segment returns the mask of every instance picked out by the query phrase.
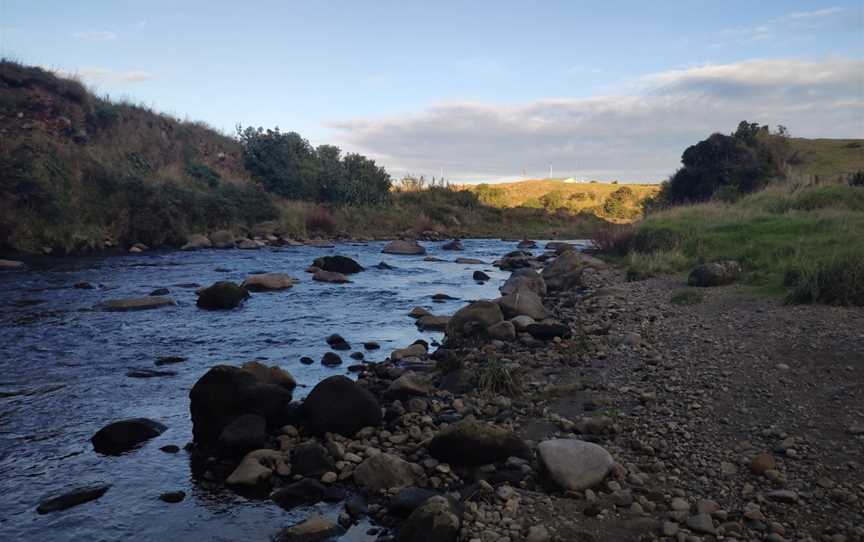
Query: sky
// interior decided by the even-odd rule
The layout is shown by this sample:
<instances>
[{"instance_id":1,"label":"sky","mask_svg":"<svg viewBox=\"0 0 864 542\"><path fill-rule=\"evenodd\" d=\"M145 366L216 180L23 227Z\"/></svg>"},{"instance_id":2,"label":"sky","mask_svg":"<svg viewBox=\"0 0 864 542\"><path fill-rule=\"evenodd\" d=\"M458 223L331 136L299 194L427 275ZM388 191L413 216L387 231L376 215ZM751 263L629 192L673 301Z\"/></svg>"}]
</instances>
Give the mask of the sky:
<instances>
[{"instance_id":1,"label":"sky","mask_svg":"<svg viewBox=\"0 0 864 542\"><path fill-rule=\"evenodd\" d=\"M598 1L389 1L49 0L0 0L0 56L78 76L101 95L133 100L179 117L203 121L231 134L238 124L297 131L316 145L327 143L374 158L394 175L444 176L453 182L515 180L550 176L628 182L658 182L676 171L683 149L714 132L732 132L740 120L787 126L792 136L864 138L864 1Z\"/></svg>"}]
</instances>

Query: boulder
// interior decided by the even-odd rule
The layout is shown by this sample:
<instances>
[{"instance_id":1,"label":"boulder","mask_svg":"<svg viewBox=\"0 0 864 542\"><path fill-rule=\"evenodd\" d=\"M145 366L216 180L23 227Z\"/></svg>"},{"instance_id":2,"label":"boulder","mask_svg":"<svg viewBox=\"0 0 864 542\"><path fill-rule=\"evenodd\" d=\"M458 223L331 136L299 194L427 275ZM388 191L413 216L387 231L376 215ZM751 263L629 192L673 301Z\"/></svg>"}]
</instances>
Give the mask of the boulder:
<instances>
[{"instance_id":1,"label":"boulder","mask_svg":"<svg viewBox=\"0 0 864 542\"><path fill-rule=\"evenodd\" d=\"M415 343L408 347L396 350L391 353L390 359L394 361L399 361L405 358L414 357L422 358L426 357L428 350L423 344Z\"/></svg>"},{"instance_id":2,"label":"boulder","mask_svg":"<svg viewBox=\"0 0 864 542\"><path fill-rule=\"evenodd\" d=\"M108 300L101 302L99 306L102 310L115 312L145 310L163 307L176 304L173 300L169 298L160 296L144 296L146 297L128 298Z\"/></svg>"},{"instance_id":3,"label":"boulder","mask_svg":"<svg viewBox=\"0 0 864 542\"><path fill-rule=\"evenodd\" d=\"M561 291L568 290L580 284L583 270L585 266L580 254L572 250L565 252L556 258L548 265L543 270L541 275L546 284L547 291Z\"/></svg>"},{"instance_id":4,"label":"boulder","mask_svg":"<svg viewBox=\"0 0 864 542\"><path fill-rule=\"evenodd\" d=\"M294 447L291 451L291 458L292 474L317 478L325 473L337 470L333 461L325 448L316 442L307 442Z\"/></svg>"},{"instance_id":5,"label":"boulder","mask_svg":"<svg viewBox=\"0 0 864 542\"><path fill-rule=\"evenodd\" d=\"M65 510L97 499L104 495L111 487L109 484L94 484L75 488L56 496L50 497L40 502L37 508L37 513L42 514Z\"/></svg>"},{"instance_id":6,"label":"boulder","mask_svg":"<svg viewBox=\"0 0 864 542\"><path fill-rule=\"evenodd\" d=\"M346 276L340 273L322 270L318 269L313 275L313 280L320 282L335 283L339 284L351 282Z\"/></svg>"},{"instance_id":7,"label":"boulder","mask_svg":"<svg viewBox=\"0 0 864 542\"><path fill-rule=\"evenodd\" d=\"M314 504L323 500L327 489L320 481L309 478L305 478L274 491L271 495L271 499L284 509L289 510L305 504Z\"/></svg>"},{"instance_id":8,"label":"boulder","mask_svg":"<svg viewBox=\"0 0 864 542\"><path fill-rule=\"evenodd\" d=\"M412 309L408 314L411 318L420 318L424 316L431 315L431 312L421 307L417 306Z\"/></svg>"},{"instance_id":9,"label":"boulder","mask_svg":"<svg viewBox=\"0 0 864 542\"><path fill-rule=\"evenodd\" d=\"M232 282L226 281L219 281L210 286L199 291L196 305L200 308L207 310L226 310L235 308L239 306L249 297L249 293L247 289Z\"/></svg>"},{"instance_id":10,"label":"boulder","mask_svg":"<svg viewBox=\"0 0 864 542\"><path fill-rule=\"evenodd\" d=\"M537 247L537 246L536 242L528 239L524 239L517 244L517 249L533 249Z\"/></svg>"},{"instance_id":11,"label":"boulder","mask_svg":"<svg viewBox=\"0 0 864 542\"><path fill-rule=\"evenodd\" d=\"M244 414L256 414L264 418L269 429L284 426L288 415L288 406L292 398L291 389L283 385L259 379L255 372L238 367L221 365L213 367L198 380L190 391L190 409L193 426L193 439L197 444L212 445L216 443L224 427L236 418Z\"/></svg>"},{"instance_id":12,"label":"boulder","mask_svg":"<svg viewBox=\"0 0 864 542\"><path fill-rule=\"evenodd\" d=\"M231 421L222 429L218 438L218 446L221 455L228 457L241 457L253 450L261 449L265 446L267 437L266 430L266 420L258 414L243 414Z\"/></svg>"},{"instance_id":13,"label":"boulder","mask_svg":"<svg viewBox=\"0 0 864 542\"><path fill-rule=\"evenodd\" d=\"M553 482L560 488L570 491L581 492L594 487L601 483L614 466L614 461L611 455L603 448L596 444L574 439L552 439L540 443L537 448L540 464Z\"/></svg>"},{"instance_id":14,"label":"boulder","mask_svg":"<svg viewBox=\"0 0 864 542\"><path fill-rule=\"evenodd\" d=\"M472 278L476 281L486 281L490 279L489 275L483 272L478 270L479 271L474 271Z\"/></svg>"},{"instance_id":15,"label":"boulder","mask_svg":"<svg viewBox=\"0 0 864 542\"><path fill-rule=\"evenodd\" d=\"M514 325L516 332L526 332L529 326L536 323L534 319L528 316L517 316L508 320Z\"/></svg>"},{"instance_id":16,"label":"boulder","mask_svg":"<svg viewBox=\"0 0 864 542\"><path fill-rule=\"evenodd\" d=\"M416 324L420 330L445 331L450 320L450 316L428 314L417 319Z\"/></svg>"},{"instance_id":17,"label":"boulder","mask_svg":"<svg viewBox=\"0 0 864 542\"><path fill-rule=\"evenodd\" d=\"M255 250L260 248L261 246L259 243L253 240L244 238L238 241L236 245L237 249L250 250Z\"/></svg>"},{"instance_id":18,"label":"boulder","mask_svg":"<svg viewBox=\"0 0 864 542\"><path fill-rule=\"evenodd\" d=\"M703 264L692 270L688 278L688 285L699 287L712 287L730 284L736 281L741 272L741 267L739 263L735 261L722 261Z\"/></svg>"},{"instance_id":19,"label":"boulder","mask_svg":"<svg viewBox=\"0 0 864 542\"><path fill-rule=\"evenodd\" d=\"M486 263L482 260L473 258L468 258L460 257L455 259L455 263L461 264L476 265L482 265Z\"/></svg>"},{"instance_id":20,"label":"boulder","mask_svg":"<svg viewBox=\"0 0 864 542\"><path fill-rule=\"evenodd\" d=\"M344 274L349 274L361 272L365 269L357 262L351 258L338 255L333 256L326 256L315 259L312 265L322 270Z\"/></svg>"},{"instance_id":21,"label":"boulder","mask_svg":"<svg viewBox=\"0 0 864 542\"><path fill-rule=\"evenodd\" d=\"M411 514L401 527L395 541L399 542L457 542L461 525L460 515L447 498L440 496L430 498L415 510Z\"/></svg>"},{"instance_id":22,"label":"boulder","mask_svg":"<svg viewBox=\"0 0 864 542\"><path fill-rule=\"evenodd\" d=\"M322 516L314 516L300 523L287 528L281 531L275 538L275 542L313 542L329 540L342 534L344 529L332 521Z\"/></svg>"},{"instance_id":23,"label":"boulder","mask_svg":"<svg viewBox=\"0 0 864 542\"><path fill-rule=\"evenodd\" d=\"M192 234L187 239L187 243L181 247L181 250L195 250L202 249L211 248L213 245L211 241L207 236L200 234Z\"/></svg>"},{"instance_id":24,"label":"boulder","mask_svg":"<svg viewBox=\"0 0 864 542\"><path fill-rule=\"evenodd\" d=\"M183 491L171 491L160 494L159 499L167 503L175 504L180 502L185 499L186 493Z\"/></svg>"},{"instance_id":25,"label":"boulder","mask_svg":"<svg viewBox=\"0 0 864 542\"><path fill-rule=\"evenodd\" d=\"M504 460L512 456L527 458L530 453L527 444L510 431L499 427L474 420L463 420L439 432L429 443L429 452L434 458L451 464L473 466L489 464Z\"/></svg>"},{"instance_id":26,"label":"boulder","mask_svg":"<svg viewBox=\"0 0 864 542\"><path fill-rule=\"evenodd\" d=\"M428 489L416 487L404 487L398 491L398 493L390 499L388 506L389 512L395 516L404 518L408 516L425 502L432 497L440 495L438 492Z\"/></svg>"},{"instance_id":27,"label":"boulder","mask_svg":"<svg viewBox=\"0 0 864 542\"><path fill-rule=\"evenodd\" d=\"M505 255L495 264L502 270L513 270L523 268L531 268L539 266L539 262L529 252L521 251L515 251Z\"/></svg>"},{"instance_id":28,"label":"boulder","mask_svg":"<svg viewBox=\"0 0 864 542\"><path fill-rule=\"evenodd\" d=\"M415 476L409 463L398 457L387 453L378 453L366 459L356 467L353 474L354 482L360 486L375 492L411 486L415 483Z\"/></svg>"},{"instance_id":29,"label":"boulder","mask_svg":"<svg viewBox=\"0 0 864 542\"><path fill-rule=\"evenodd\" d=\"M16 271L25 270L27 266L23 262L12 260L0 259L0 271Z\"/></svg>"},{"instance_id":30,"label":"boulder","mask_svg":"<svg viewBox=\"0 0 864 542\"><path fill-rule=\"evenodd\" d=\"M241 287L253 292L285 290L293 287L296 281L288 275L283 273L262 273L260 274L254 274L247 277L242 284Z\"/></svg>"},{"instance_id":31,"label":"boulder","mask_svg":"<svg viewBox=\"0 0 864 542\"><path fill-rule=\"evenodd\" d=\"M153 296L164 296L169 294L170 292L168 288L158 288L150 292L148 295Z\"/></svg>"},{"instance_id":32,"label":"boulder","mask_svg":"<svg viewBox=\"0 0 864 542\"><path fill-rule=\"evenodd\" d=\"M382 250L383 253L403 255L421 255L426 254L426 249L415 241L401 240L394 240L385 245Z\"/></svg>"},{"instance_id":33,"label":"boulder","mask_svg":"<svg viewBox=\"0 0 864 542\"><path fill-rule=\"evenodd\" d=\"M290 373L277 366L268 366L262 363L253 360L243 364L241 368L253 374L258 381L264 383L278 385L291 391L297 386L296 381Z\"/></svg>"},{"instance_id":34,"label":"boulder","mask_svg":"<svg viewBox=\"0 0 864 542\"><path fill-rule=\"evenodd\" d=\"M300 409L304 424L311 434L322 435L327 432L337 433L349 437L364 427L380 425L382 417L381 410L377 400L370 392L347 377L339 375L327 378L318 383L303 402Z\"/></svg>"},{"instance_id":35,"label":"boulder","mask_svg":"<svg viewBox=\"0 0 864 542\"><path fill-rule=\"evenodd\" d=\"M442 245L442 250L455 251L460 251L465 249L461 241L461 240L456 239Z\"/></svg>"},{"instance_id":36,"label":"boulder","mask_svg":"<svg viewBox=\"0 0 864 542\"><path fill-rule=\"evenodd\" d=\"M231 232L224 230L218 230L210 234L210 240L213 248L225 249L230 248L234 248L234 236Z\"/></svg>"},{"instance_id":37,"label":"boulder","mask_svg":"<svg viewBox=\"0 0 864 542\"><path fill-rule=\"evenodd\" d=\"M451 318L446 331L447 336L457 338L468 337L484 333L491 326L504 320L504 318L499 304L493 301L480 300L472 303L458 310Z\"/></svg>"},{"instance_id":38,"label":"boulder","mask_svg":"<svg viewBox=\"0 0 864 542\"><path fill-rule=\"evenodd\" d=\"M134 418L113 422L99 430L90 440L96 452L109 455L117 455L130 450L142 443L163 433L168 428L161 423L145 418Z\"/></svg>"},{"instance_id":39,"label":"boulder","mask_svg":"<svg viewBox=\"0 0 864 542\"><path fill-rule=\"evenodd\" d=\"M528 316L536 320L544 320L548 315L540 297L536 294L527 290L525 291L517 292L503 296L499 301L502 312L505 318L512 318L518 316Z\"/></svg>"},{"instance_id":40,"label":"boulder","mask_svg":"<svg viewBox=\"0 0 864 542\"><path fill-rule=\"evenodd\" d=\"M431 388L430 384L424 379L412 371L407 371L398 378L392 381L387 390L386 395L392 399L405 400L415 396L422 396L426 395L430 392Z\"/></svg>"},{"instance_id":41,"label":"boulder","mask_svg":"<svg viewBox=\"0 0 864 542\"><path fill-rule=\"evenodd\" d=\"M498 290L504 295L525 291L529 291L540 297L545 297L547 293L547 286L542 276L533 269L527 268L514 270L503 286Z\"/></svg>"},{"instance_id":42,"label":"boulder","mask_svg":"<svg viewBox=\"0 0 864 542\"><path fill-rule=\"evenodd\" d=\"M277 450L267 449L259 449L246 454L238 465L226 479L226 484L230 486L241 487L249 489L265 485L269 482L275 472L282 476L289 476L291 472L290 464L286 453Z\"/></svg>"},{"instance_id":43,"label":"boulder","mask_svg":"<svg viewBox=\"0 0 864 542\"><path fill-rule=\"evenodd\" d=\"M321 363L322 365L332 367L338 366L342 364L342 360L340 356L333 352L327 352L322 356Z\"/></svg>"},{"instance_id":44,"label":"boulder","mask_svg":"<svg viewBox=\"0 0 864 542\"><path fill-rule=\"evenodd\" d=\"M556 338L554 337L566 338L570 337L572 333L569 327L563 324L555 323L535 323L527 326L526 331L534 338L540 340L550 340Z\"/></svg>"},{"instance_id":45,"label":"boulder","mask_svg":"<svg viewBox=\"0 0 864 542\"><path fill-rule=\"evenodd\" d=\"M505 341L511 341L516 339L516 329L513 323L509 321L502 321L487 328L487 332L490 338L493 339Z\"/></svg>"}]
</instances>

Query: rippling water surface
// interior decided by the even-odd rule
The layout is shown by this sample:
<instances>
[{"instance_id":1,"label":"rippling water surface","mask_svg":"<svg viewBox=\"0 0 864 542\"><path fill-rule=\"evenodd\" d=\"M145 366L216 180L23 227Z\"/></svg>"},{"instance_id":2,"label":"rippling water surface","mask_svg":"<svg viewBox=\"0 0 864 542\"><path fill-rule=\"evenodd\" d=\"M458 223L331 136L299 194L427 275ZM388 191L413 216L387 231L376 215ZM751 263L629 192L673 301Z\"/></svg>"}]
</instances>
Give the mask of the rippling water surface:
<instances>
[{"instance_id":1,"label":"rippling water surface","mask_svg":"<svg viewBox=\"0 0 864 542\"><path fill-rule=\"evenodd\" d=\"M425 262L422 257L381 254L383 243L341 244L334 248L292 247L249 251L151 252L138 255L68 259L35 263L30 272L0 273L0 538L7 540L267 540L281 528L307 517L315 506L286 512L271 502L246 499L230 492L202 489L193 482L186 453L166 454L158 449L167 444L182 446L191 440L188 391L211 365L257 359L286 368L300 383L294 398L304 396L321 378L346 372L352 360L342 351L343 367L325 368L317 362L326 350L325 336L339 332L359 350L363 341L380 341L382 350L366 353L369 360L380 361L391 351L419 339L440 339L441 333L419 332L406 314L416 304L449 315L470 299L493 298L506 274L488 265L516 244L489 240L466 240L462 252L441 251L440 244L426 243L429 254L450 262ZM195 308L195 287L221 280L242 281L249 273L286 272L302 281L286 292L255 293L239 310L210 312ZM166 424L169 430L130 453L116 457L96 455L88 439L109 421L131 417L148 417ZM112 487L101 499L59 513L36 515L38 501L63 489L94 482L111 483ZM332 254L351 256L367 268L344 286L313 282L304 269L317 257ZM146 295L164 286L178 306L145 311L119 313L94 310L95 304L106 299ZM125 376L134 367L176 371L176 376L140 379ZM184 490L188 497L177 505L158 500L160 492ZM188 361L156 368L153 363L161 356L185 356ZM480 268L493 278L485 284L476 284L470 275ZM481 258L487 265L453 264L456 257ZM430 295L446 293L460 300L432 303ZM362 540L363 527L347 534L342 540ZM306 366L299 363L300 356L312 356L317 364ZM395 267L392 271L373 268L381 260ZM83 280L95 286L90 290L72 288ZM317 511L333 513L332 506Z\"/></svg>"}]
</instances>

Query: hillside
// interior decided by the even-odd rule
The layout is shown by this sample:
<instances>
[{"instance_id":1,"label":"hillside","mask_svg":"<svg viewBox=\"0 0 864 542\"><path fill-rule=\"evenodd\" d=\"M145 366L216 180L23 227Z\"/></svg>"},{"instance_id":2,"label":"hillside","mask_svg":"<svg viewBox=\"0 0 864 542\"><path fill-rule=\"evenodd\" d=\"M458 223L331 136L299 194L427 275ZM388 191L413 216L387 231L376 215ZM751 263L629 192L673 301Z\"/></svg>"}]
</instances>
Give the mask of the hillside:
<instances>
[{"instance_id":1,"label":"hillside","mask_svg":"<svg viewBox=\"0 0 864 542\"><path fill-rule=\"evenodd\" d=\"M809 181L815 181L817 176L821 181L830 181L860 171L864 171L864 140L858 139L820 139L788 138L793 151L791 159L793 176L803 176Z\"/></svg>"}]
</instances>

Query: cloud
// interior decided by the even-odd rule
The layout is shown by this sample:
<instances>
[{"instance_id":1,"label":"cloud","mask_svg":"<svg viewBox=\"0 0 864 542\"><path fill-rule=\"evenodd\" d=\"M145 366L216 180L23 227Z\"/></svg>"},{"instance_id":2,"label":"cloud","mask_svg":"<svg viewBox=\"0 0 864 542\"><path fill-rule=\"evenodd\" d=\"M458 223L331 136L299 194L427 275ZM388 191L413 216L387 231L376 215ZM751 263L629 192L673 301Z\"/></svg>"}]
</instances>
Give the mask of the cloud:
<instances>
[{"instance_id":1,"label":"cloud","mask_svg":"<svg viewBox=\"0 0 864 542\"><path fill-rule=\"evenodd\" d=\"M740 120L788 126L793 134L810 137L864 137L860 118L864 102L860 90L860 74L864 72L864 60L843 58L820 60L754 60L740 63L706 65L648 75L640 79L633 92L623 95L573 99L541 100L523 104L498 105L472 102L440 103L413 114L380 118L354 119L331 124L345 148L370 154L394 173L436 174L442 166L448 178L457 180L514 178L526 169L529 177L546 175L550 162L557 177L575 175L603 180L660 181L677 169L683 149L715 131L732 132Z\"/></svg>"},{"instance_id":2,"label":"cloud","mask_svg":"<svg viewBox=\"0 0 864 542\"><path fill-rule=\"evenodd\" d=\"M147 81L154 77L152 73L140 70L118 71L104 68L94 67L83 67L75 71L59 69L53 69L54 72L63 77L78 77L91 84L106 83L133 83Z\"/></svg>"},{"instance_id":3,"label":"cloud","mask_svg":"<svg viewBox=\"0 0 864 542\"><path fill-rule=\"evenodd\" d=\"M117 39L118 35L114 32L110 31L92 31L88 32L76 32L72 34L73 38L84 41L111 41Z\"/></svg>"},{"instance_id":4,"label":"cloud","mask_svg":"<svg viewBox=\"0 0 864 542\"><path fill-rule=\"evenodd\" d=\"M845 8L831 7L812 11L788 13L760 24L726 29L720 32L721 39L750 44L775 40L782 36L796 36L803 32L811 31L831 21L833 17L845 12ZM731 44L724 42L717 45L726 46Z\"/></svg>"}]
</instances>

